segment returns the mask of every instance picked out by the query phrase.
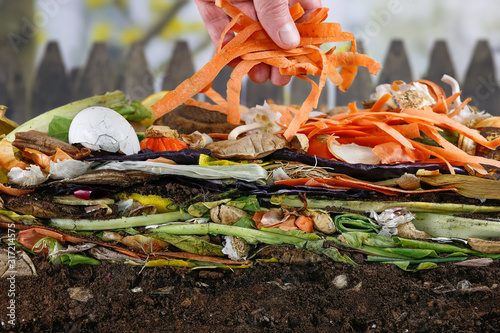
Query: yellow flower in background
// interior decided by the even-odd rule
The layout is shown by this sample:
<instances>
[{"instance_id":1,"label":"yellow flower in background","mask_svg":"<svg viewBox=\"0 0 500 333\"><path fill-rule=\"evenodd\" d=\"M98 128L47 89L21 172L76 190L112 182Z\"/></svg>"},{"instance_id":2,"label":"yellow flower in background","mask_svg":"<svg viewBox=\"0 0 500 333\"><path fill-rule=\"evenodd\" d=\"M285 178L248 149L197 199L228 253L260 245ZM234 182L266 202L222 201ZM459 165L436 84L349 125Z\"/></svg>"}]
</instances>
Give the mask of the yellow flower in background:
<instances>
[{"instance_id":1,"label":"yellow flower in background","mask_svg":"<svg viewBox=\"0 0 500 333\"><path fill-rule=\"evenodd\" d=\"M168 11L173 5L173 1L165 0L151 0L150 2L151 10L154 12L159 12Z\"/></svg>"},{"instance_id":2,"label":"yellow flower in background","mask_svg":"<svg viewBox=\"0 0 500 333\"><path fill-rule=\"evenodd\" d=\"M134 26L123 30L121 34L120 43L126 46L131 44L139 40L143 37L144 33L143 29L138 26Z\"/></svg>"},{"instance_id":3,"label":"yellow flower in background","mask_svg":"<svg viewBox=\"0 0 500 333\"><path fill-rule=\"evenodd\" d=\"M126 0L113 0L114 5L119 8L124 9L128 8L128 2L130 1Z\"/></svg>"},{"instance_id":4,"label":"yellow flower in background","mask_svg":"<svg viewBox=\"0 0 500 333\"><path fill-rule=\"evenodd\" d=\"M87 7L89 7L91 9L98 9L107 5L108 5L108 1L106 0L88 0L86 1Z\"/></svg>"},{"instance_id":5,"label":"yellow flower in background","mask_svg":"<svg viewBox=\"0 0 500 333\"><path fill-rule=\"evenodd\" d=\"M179 35L187 33L200 31L204 29L203 23L199 22L189 23L185 23L178 19L179 18L174 18L171 23L164 27L160 33L160 37L165 40L178 39Z\"/></svg>"},{"instance_id":6,"label":"yellow flower in background","mask_svg":"<svg viewBox=\"0 0 500 333\"><path fill-rule=\"evenodd\" d=\"M96 24L93 30L93 33L92 40L96 42L106 42L110 40L112 28L110 24L106 22L101 22Z\"/></svg>"},{"instance_id":7,"label":"yellow flower in background","mask_svg":"<svg viewBox=\"0 0 500 333\"><path fill-rule=\"evenodd\" d=\"M40 29L38 29L35 34L35 43L38 45L43 45L47 40L47 36L46 32Z\"/></svg>"}]
</instances>

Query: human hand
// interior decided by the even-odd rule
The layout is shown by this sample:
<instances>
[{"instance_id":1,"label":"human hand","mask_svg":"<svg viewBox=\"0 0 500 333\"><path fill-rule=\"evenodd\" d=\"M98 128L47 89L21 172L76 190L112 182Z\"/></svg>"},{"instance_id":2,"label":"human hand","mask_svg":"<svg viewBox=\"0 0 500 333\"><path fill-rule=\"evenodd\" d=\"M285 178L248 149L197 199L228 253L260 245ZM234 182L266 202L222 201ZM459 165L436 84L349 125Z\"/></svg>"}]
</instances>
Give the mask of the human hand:
<instances>
[{"instance_id":1,"label":"human hand","mask_svg":"<svg viewBox=\"0 0 500 333\"><path fill-rule=\"evenodd\" d=\"M321 0L232 0L235 6L239 8L247 15L253 19L261 22L264 29L273 41L280 47L284 49L291 49L297 46L301 40L293 20L290 15L289 7L299 2L305 11L305 16L316 9L322 7ZM230 19L221 8L217 7L214 0L195 0L202 18L205 23L209 34L214 44L218 45L221 36ZM269 79L274 85L281 86L285 85L290 81L290 77L281 75L278 68L263 64L259 64L252 69L248 74L251 80L258 83L263 83ZM234 34L227 34L224 38L224 44L234 38Z\"/></svg>"}]
</instances>

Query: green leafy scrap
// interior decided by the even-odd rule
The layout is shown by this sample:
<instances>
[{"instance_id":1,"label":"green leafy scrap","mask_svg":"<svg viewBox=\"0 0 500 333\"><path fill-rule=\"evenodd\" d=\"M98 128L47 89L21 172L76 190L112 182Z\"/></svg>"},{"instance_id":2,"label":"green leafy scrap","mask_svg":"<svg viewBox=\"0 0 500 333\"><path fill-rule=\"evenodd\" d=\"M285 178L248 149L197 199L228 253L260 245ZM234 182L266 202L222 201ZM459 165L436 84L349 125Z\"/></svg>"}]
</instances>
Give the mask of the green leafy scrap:
<instances>
[{"instance_id":1,"label":"green leafy scrap","mask_svg":"<svg viewBox=\"0 0 500 333\"><path fill-rule=\"evenodd\" d=\"M130 121L139 122L152 116L150 111L139 101L134 100L129 104L122 104L111 107L114 110L119 113L125 118Z\"/></svg>"}]
</instances>

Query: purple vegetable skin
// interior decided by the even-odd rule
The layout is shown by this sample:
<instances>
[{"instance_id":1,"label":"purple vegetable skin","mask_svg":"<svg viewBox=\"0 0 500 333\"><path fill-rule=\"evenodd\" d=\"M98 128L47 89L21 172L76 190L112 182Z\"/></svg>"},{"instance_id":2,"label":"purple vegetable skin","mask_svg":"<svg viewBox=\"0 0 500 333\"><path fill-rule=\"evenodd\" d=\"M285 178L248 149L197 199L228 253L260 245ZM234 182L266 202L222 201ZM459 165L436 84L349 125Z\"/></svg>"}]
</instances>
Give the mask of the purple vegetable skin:
<instances>
[{"instance_id":1,"label":"purple vegetable skin","mask_svg":"<svg viewBox=\"0 0 500 333\"><path fill-rule=\"evenodd\" d=\"M419 169L432 170L438 170L442 173L449 173L448 167L436 163L416 164L375 165L365 164L351 164L339 161L336 161L309 155L297 153L289 150L278 150L267 157L272 160L282 160L300 162L308 165L329 168L331 172L340 173L360 179L373 180L379 180L399 177L405 173L410 173L415 174ZM460 168L454 167L455 174L466 174L466 171Z\"/></svg>"},{"instance_id":2,"label":"purple vegetable skin","mask_svg":"<svg viewBox=\"0 0 500 333\"><path fill-rule=\"evenodd\" d=\"M154 152L148 149L142 150L137 154L129 155L118 155L116 154L112 155L98 156L86 159L86 161L144 161L149 159L153 159L161 157L167 158L172 160L178 164L183 164L190 165L199 163L199 158L201 154L210 155L212 152L208 149L191 149L187 148L177 151L170 151Z\"/></svg>"}]
</instances>

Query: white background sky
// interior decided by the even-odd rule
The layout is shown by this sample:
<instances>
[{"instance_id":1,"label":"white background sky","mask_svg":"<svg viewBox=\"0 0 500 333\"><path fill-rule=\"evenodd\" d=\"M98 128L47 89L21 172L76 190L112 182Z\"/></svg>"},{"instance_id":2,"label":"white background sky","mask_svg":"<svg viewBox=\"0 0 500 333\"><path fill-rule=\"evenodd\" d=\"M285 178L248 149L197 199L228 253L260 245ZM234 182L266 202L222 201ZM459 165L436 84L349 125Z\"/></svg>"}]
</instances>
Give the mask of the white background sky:
<instances>
[{"instance_id":1,"label":"white background sky","mask_svg":"<svg viewBox=\"0 0 500 333\"><path fill-rule=\"evenodd\" d=\"M350 31L365 42L365 52L383 64L391 39L404 39L415 79L424 75L428 65L428 59L434 42L441 39L447 41L459 80L464 76L475 46L478 40L485 39L489 41L495 54L496 65L500 64L500 21L498 17L498 0L419 0L323 0L323 5L330 8L330 15L328 21L341 23L345 31ZM92 40L91 33L93 25L100 22L108 22L115 33L132 26L139 26L145 29L154 22L156 15L151 4L161 2L162 0L128 0L127 9L122 11L111 8L89 10L85 0L59 0L61 4L58 10L43 27L45 40L55 40L59 41L67 68L84 65ZM153 71L166 61L171 53L172 40L156 38L147 45L147 57ZM202 22L193 0L179 13L179 20L186 22ZM185 35L180 30L177 38L188 39L192 48L196 48L206 37L206 31L202 29ZM195 59L195 66L198 70L209 58L214 50L210 46ZM38 10L43 10L43 2L56 0L38 0ZM164 0L166 4L173 1ZM113 0L100 0L104 2Z\"/></svg>"}]
</instances>

